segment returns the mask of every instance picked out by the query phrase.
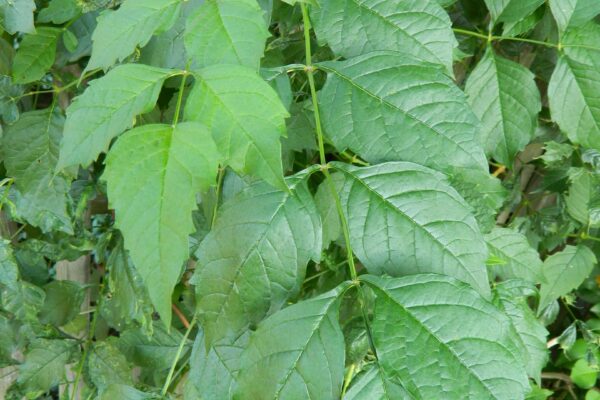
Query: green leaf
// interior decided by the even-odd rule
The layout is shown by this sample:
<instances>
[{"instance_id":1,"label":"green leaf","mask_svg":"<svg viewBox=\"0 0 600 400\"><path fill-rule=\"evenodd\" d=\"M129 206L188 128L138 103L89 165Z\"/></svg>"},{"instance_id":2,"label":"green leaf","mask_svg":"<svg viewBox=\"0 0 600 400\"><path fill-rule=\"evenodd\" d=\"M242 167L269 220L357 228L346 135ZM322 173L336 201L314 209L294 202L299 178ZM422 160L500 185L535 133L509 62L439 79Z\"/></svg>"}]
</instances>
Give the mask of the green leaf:
<instances>
[{"instance_id":1,"label":"green leaf","mask_svg":"<svg viewBox=\"0 0 600 400\"><path fill-rule=\"evenodd\" d=\"M371 276L362 277L374 290L376 295L374 315L371 328L374 343L382 370L398 380L415 398L432 399L504 399L509 400L523 398L529 390L529 385L516 340L518 340L509 320L498 310L469 287L453 279L439 275L415 275L402 278L383 278Z\"/></svg>"},{"instance_id":2,"label":"green leaf","mask_svg":"<svg viewBox=\"0 0 600 400\"><path fill-rule=\"evenodd\" d=\"M160 397L145 393L140 391L131 386L119 384L111 384L105 389L100 393L99 400L144 400L157 399Z\"/></svg>"},{"instance_id":3,"label":"green leaf","mask_svg":"<svg viewBox=\"0 0 600 400\"><path fill-rule=\"evenodd\" d=\"M25 362L19 366L19 374L17 382L22 387L29 398L36 398L58 384L65 381L66 366L75 350L76 342L64 339L58 340L42 339L38 338L30 344L29 348L25 356Z\"/></svg>"},{"instance_id":4,"label":"green leaf","mask_svg":"<svg viewBox=\"0 0 600 400\"><path fill-rule=\"evenodd\" d=\"M39 22L46 23L51 22L55 24L63 24L77 17L81 12L81 8L77 0L52 0L46 8L40 10L37 20Z\"/></svg>"},{"instance_id":5,"label":"green leaf","mask_svg":"<svg viewBox=\"0 0 600 400\"><path fill-rule=\"evenodd\" d=\"M75 318L79 314L81 305L84 299L86 293L86 289L78 283L73 281L52 281L44 287L45 295L45 300L39 316L41 322L45 324L51 324L57 327L63 326Z\"/></svg>"},{"instance_id":6,"label":"green leaf","mask_svg":"<svg viewBox=\"0 0 600 400\"><path fill-rule=\"evenodd\" d=\"M344 375L344 340L338 320L340 297L344 292L347 285L343 285L318 297L298 303L280 311L261 323L256 332L252 335L247 349L243 352L239 379L239 385L236 398L271 399L339 399Z\"/></svg>"},{"instance_id":7,"label":"green leaf","mask_svg":"<svg viewBox=\"0 0 600 400\"><path fill-rule=\"evenodd\" d=\"M71 52L75 51L78 45L78 39L71 31L67 30L65 31L64 31L62 36L63 42L64 45L67 50L67 51Z\"/></svg>"},{"instance_id":8,"label":"green leaf","mask_svg":"<svg viewBox=\"0 0 600 400\"><path fill-rule=\"evenodd\" d=\"M530 245L526 237L522 234L514 230L506 228L497 227L484 237L488 247L490 256L492 256L502 260L502 264L492 268L495 274L503 279L519 278L537 284L543 281L542 261L540 260L538 252Z\"/></svg>"},{"instance_id":9,"label":"green leaf","mask_svg":"<svg viewBox=\"0 0 600 400\"><path fill-rule=\"evenodd\" d=\"M498 22L516 22L526 17L534 12L539 6L543 4L545 0L484 0L487 7L490 11L493 21Z\"/></svg>"},{"instance_id":10,"label":"green leaf","mask_svg":"<svg viewBox=\"0 0 600 400\"><path fill-rule=\"evenodd\" d=\"M600 192L599 188L600 182L597 175L584 169L575 169L569 173L570 182L569 191L565 201L569 215L586 227L596 227L600 226Z\"/></svg>"},{"instance_id":11,"label":"green leaf","mask_svg":"<svg viewBox=\"0 0 600 400\"><path fill-rule=\"evenodd\" d=\"M3 23L4 27L8 33L13 34L17 32L28 33L34 33L35 31L33 14L36 7L34 0L0 0L0 9L4 14L4 19Z\"/></svg>"},{"instance_id":12,"label":"green leaf","mask_svg":"<svg viewBox=\"0 0 600 400\"><path fill-rule=\"evenodd\" d=\"M427 272L449 275L468 283L484 295L489 295L489 285L485 263L487 252L483 238L468 206L456 191L450 187L442 174L412 163L388 163L370 167L360 168L336 162L331 166L340 173L335 179L350 232L350 239L354 252L371 274L396 276Z\"/></svg>"},{"instance_id":13,"label":"green leaf","mask_svg":"<svg viewBox=\"0 0 600 400\"><path fill-rule=\"evenodd\" d=\"M304 279L307 264L310 260L319 261L322 243L321 234L322 228L314 202L306 184L308 173L301 173L287 180L291 191L280 191L264 183L255 184L221 207L214 227L201 244L196 254L198 261L196 272L193 281L196 285L198 311L203 322L207 343L226 337L235 337L250 326L259 322L267 315L279 310L291 296L297 294Z\"/></svg>"},{"instance_id":14,"label":"green leaf","mask_svg":"<svg viewBox=\"0 0 600 400\"><path fill-rule=\"evenodd\" d=\"M120 352L118 348L109 341L95 342L89 354L88 364L88 374L95 387L101 391L107 387L114 384L127 385L133 385L132 375L132 371L124 355Z\"/></svg>"},{"instance_id":15,"label":"green leaf","mask_svg":"<svg viewBox=\"0 0 600 400\"><path fill-rule=\"evenodd\" d=\"M596 95L600 90L600 70L578 62L568 57L559 57L556 67L549 84L548 90L549 104L553 120L557 122L560 127L567 135L572 142L600 150L600 98Z\"/></svg>"},{"instance_id":16,"label":"green leaf","mask_svg":"<svg viewBox=\"0 0 600 400\"><path fill-rule=\"evenodd\" d=\"M67 211L67 194L70 186L62 174L54 175L58 157L58 148L62 133L64 122L64 117L51 109L25 112L16 123L8 127L2 139L2 150L8 175L14 177L16 186L23 199L19 213L33 225L40 227L45 233L57 229L67 233L72 233L71 219Z\"/></svg>"},{"instance_id":17,"label":"green leaf","mask_svg":"<svg viewBox=\"0 0 600 400\"><path fill-rule=\"evenodd\" d=\"M580 359L573 365L570 376L572 381L579 387L585 389L592 388L595 384L599 373L599 369L597 365L590 365L586 359Z\"/></svg>"},{"instance_id":18,"label":"green leaf","mask_svg":"<svg viewBox=\"0 0 600 400\"><path fill-rule=\"evenodd\" d=\"M581 26L568 29L563 35L561 41L564 47L564 54L570 59L596 68L597 70L600 66L600 49L598 46L600 39L600 24L591 21Z\"/></svg>"},{"instance_id":19,"label":"green leaf","mask_svg":"<svg viewBox=\"0 0 600 400\"><path fill-rule=\"evenodd\" d=\"M201 124L186 122L173 127L169 125L148 125L136 128L119 138L107 156L106 168L102 179L106 180L109 200L116 213L115 225L123 232L125 247L129 250L135 265L148 289L151 301L168 327L171 320L171 295L182 271L183 264L188 258L188 235L194 231L191 213L196 207L196 194L209 188L215 180L219 162L219 155L208 131Z\"/></svg>"},{"instance_id":20,"label":"green leaf","mask_svg":"<svg viewBox=\"0 0 600 400\"><path fill-rule=\"evenodd\" d=\"M0 76L0 117L5 123L10 124L15 122L19 117L19 108L16 99L20 97L23 93L23 87L19 85L14 85L10 77L8 76Z\"/></svg>"},{"instance_id":21,"label":"green leaf","mask_svg":"<svg viewBox=\"0 0 600 400\"><path fill-rule=\"evenodd\" d=\"M593 19L596 15L600 14L600 2L593 0L549 0L549 6L560 30L563 32L570 27L580 26Z\"/></svg>"},{"instance_id":22,"label":"green leaf","mask_svg":"<svg viewBox=\"0 0 600 400\"><path fill-rule=\"evenodd\" d=\"M375 365L365 373L354 379L351 387L343 399L346 400L361 400L365 399L374 400L384 400L407 399L413 398L401 385L398 381L383 372L379 366Z\"/></svg>"},{"instance_id":23,"label":"green leaf","mask_svg":"<svg viewBox=\"0 0 600 400\"><path fill-rule=\"evenodd\" d=\"M36 81L41 79L52 66L55 60L57 40L62 30L57 28L45 27L38 27L36 33L26 34L16 53L13 64L13 78L15 83L27 83Z\"/></svg>"},{"instance_id":24,"label":"green leaf","mask_svg":"<svg viewBox=\"0 0 600 400\"><path fill-rule=\"evenodd\" d=\"M227 163L238 173L254 175L281 189L286 189L282 169L280 136L285 135L285 119L288 114L274 90L258 76L256 72L246 67L231 65L221 65L205 68L195 72L197 80L187 100L185 110L185 119L202 122L210 129L220 151Z\"/></svg>"},{"instance_id":25,"label":"green leaf","mask_svg":"<svg viewBox=\"0 0 600 400\"><path fill-rule=\"evenodd\" d=\"M93 44L92 55L86 68L88 70L99 68L107 69L117 62L122 61L134 52L137 46L144 47L153 35L166 31L173 25L179 15L180 7L182 2L178 0L128 0L116 11L108 10L103 12L98 19L98 24L92 36Z\"/></svg>"},{"instance_id":26,"label":"green leaf","mask_svg":"<svg viewBox=\"0 0 600 400\"><path fill-rule=\"evenodd\" d=\"M516 155L520 151L529 143L534 136L537 126L537 116L541 109L541 101L539 91L534 81L535 75L522 65L496 55L490 46L467 81L465 90L470 104L475 114L482 122L480 140L487 155L492 157L497 161L508 166L512 166Z\"/></svg>"},{"instance_id":27,"label":"green leaf","mask_svg":"<svg viewBox=\"0 0 600 400\"><path fill-rule=\"evenodd\" d=\"M188 19L184 36L186 49L195 69L217 64L237 64L258 70L265 46L266 39L270 36L263 16L263 12L255 0L206 0Z\"/></svg>"},{"instance_id":28,"label":"green leaf","mask_svg":"<svg viewBox=\"0 0 600 400\"><path fill-rule=\"evenodd\" d=\"M413 60L409 57L387 52L376 52L344 61L319 63L318 67L328 73L328 79L320 94L323 127L326 134L339 150L350 149L371 163L402 160L415 162L440 170L463 168L487 170L487 163L481 147L477 142L479 123L470 109L465 96L439 68Z\"/></svg>"},{"instance_id":29,"label":"green leaf","mask_svg":"<svg viewBox=\"0 0 600 400\"><path fill-rule=\"evenodd\" d=\"M542 284L540 290L540 300L538 310L541 311L553 301L575 289L588 277L597 261L595 255L586 245L572 246L568 245L562 251L549 256L544 262L544 273L547 283Z\"/></svg>"},{"instance_id":30,"label":"green leaf","mask_svg":"<svg viewBox=\"0 0 600 400\"><path fill-rule=\"evenodd\" d=\"M311 14L317 38L322 42L326 42L338 56L348 58L374 51L383 50L406 53L426 61L445 66L448 71L452 70L452 55L456 40L451 29L451 22L447 13L435 0L393 0L382 2L371 0L322 0L319 7L311 7Z\"/></svg>"},{"instance_id":31,"label":"green leaf","mask_svg":"<svg viewBox=\"0 0 600 400\"><path fill-rule=\"evenodd\" d=\"M61 143L61 148L58 169L80 164L85 167L95 160L100 152L106 152L111 141L114 137L131 127L136 116L150 111L154 107L164 81L172 72L168 70L135 64L127 64L113 69L106 76L92 81L87 90L73 101L67 110L67 119L65 125L64 138Z\"/></svg>"}]
</instances>

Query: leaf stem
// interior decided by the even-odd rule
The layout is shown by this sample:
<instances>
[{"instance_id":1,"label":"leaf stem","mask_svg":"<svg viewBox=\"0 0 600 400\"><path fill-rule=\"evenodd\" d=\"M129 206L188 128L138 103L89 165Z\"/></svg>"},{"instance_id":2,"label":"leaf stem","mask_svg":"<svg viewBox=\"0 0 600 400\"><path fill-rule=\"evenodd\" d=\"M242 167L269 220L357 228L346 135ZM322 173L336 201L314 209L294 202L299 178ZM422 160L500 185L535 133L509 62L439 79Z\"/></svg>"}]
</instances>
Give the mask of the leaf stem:
<instances>
[{"instance_id":1,"label":"leaf stem","mask_svg":"<svg viewBox=\"0 0 600 400\"><path fill-rule=\"evenodd\" d=\"M305 3L300 3L303 18L306 60L306 68L304 69L307 74L309 83L315 121L316 130L321 168L328 186L334 199L336 207L341 223L345 242L350 273L351 277L354 282L358 281L353 252L350 241L350 236L347 222L343 210L342 204L328 169L329 167L326 160L323 135L319 109L318 99L313 75L315 70L312 64L310 32L311 26L307 8Z\"/></svg>"},{"instance_id":2,"label":"leaf stem","mask_svg":"<svg viewBox=\"0 0 600 400\"><path fill-rule=\"evenodd\" d=\"M479 38L488 41L500 41L504 40L522 42L555 48L560 48L566 46L558 44L547 42L524 38L503 36L487 35L481 33L468 30L460 28L453 28L453 31L456 33Z\"/></svg>"},{"instance_id":3,"label":"leaf stem","mask_svg":"<svg viewBox=\"0 0 600 400\"><path fill-rule=\"evenodd\" d=\"M183 351L183 349L188 338L197 321L195 315L187 329L180 343L176 354L174 358L166 380L161 392L161 396L165 396L172 381L175 369Z\"/></svg>"},{"instance_id":4,"label":"leaf stem","mask_svg":"<svg viewBox=\"0 0 600 400\"><path fill-rule=\"evenodd\" d=\"M181 82L179 90L178 95L172 126L175 128L179 120L179 118L182 102L185 85L187 78L189 74L188 70L190 65L188 61L188 65L186 65L186 68L182 75Z\"/></svg>"},{"instance_id":5,"label":"leaf stem","mask_svg":"<svg viewBox=\"0 0 600 400\"><path fill-rule=\"evenodd\" d=\"M215 226L218 208L219 206L220 196L222 188L223 181L225 173L225 168L221 167L218 172L217 181L217 185L215 191L215 204L213 210L211 221L211 229Z\"/></svg>"}]
</instances>

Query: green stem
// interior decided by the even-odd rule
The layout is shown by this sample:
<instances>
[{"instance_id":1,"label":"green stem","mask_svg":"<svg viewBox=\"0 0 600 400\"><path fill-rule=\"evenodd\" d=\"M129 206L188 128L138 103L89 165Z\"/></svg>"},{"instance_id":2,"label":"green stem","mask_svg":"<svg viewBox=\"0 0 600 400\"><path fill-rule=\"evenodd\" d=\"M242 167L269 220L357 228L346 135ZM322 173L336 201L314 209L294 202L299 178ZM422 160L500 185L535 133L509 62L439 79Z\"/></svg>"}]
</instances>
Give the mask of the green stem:
<instances>
[{"instance_id":1,"label":"green stem","mask_svg":"<svg viewBox=\"0 0 600 400\"><path fill-rule=\"evenodd\" d=\"M354 376L354 373L356 369L356 364L352 363L349 367L344 379L343 390L342 388L341 398L344 398L347 391L348 387Z\"/></svg>"},{"instance_id":2,"label":"green stem","mask_svg":"<svg viewBox=\"0 0 600 400\"><path fill-rule=\"evenodd\" d=\"M328 169L329 167L326 160L323 135L317 93L313 75L315 70L312 64L310 33L311 26L306 5L300 2L303 18L306 59L307 64L305 70L307 74L309 83L315 121L316 131L319 150L319 156L321 168L328 186L335 201L336 207L341 223L345 242L350 273L352 280L357 282L357 276L356 267L354 261L353 251L351 246L348 225L343 210L340 199Z\"/></svg>"},{"instance_id":3,"label":"green stem","mask_svg":"<svg viewBox=\"0 0 600 400\"><path fill-rule=\"evenodd\" d=\"M217 180L217 186L215 190L216 195L215 198L215 204L213 210L211 224L211 229L215 226L218 208L219 206L220 196L222 188L223 179L224 179L225 170L224 166L219 169Z\"/></svg>"},{"instance_id":4,"label":"green stem","mask_svg":"<svg viewBox=\"0 0 600 400\"><path fill-rule=\"evenodd\" d=\"M196 317L194 316L180 343L176 354L174 358L166 380L161 392L161 396L165 396L172 381L175 369L183 351L186 341L190 334L196 323Z\"/></svg>"},{"instance_id":5,"label":"green stem","mask_svg":"<svg viewBox=\"0 0 600 400\"><path fill-rule=\"evenodd\" d=\"M490 35L481 34L481 33L459 28L453 28L454 32L465 35L475 37L489 41L499 41L506 40L511 41L522 42L544 46L548 47L557 48L562 47L558 44L541 41L530 39L515 37L500 36Z\"/></svg>"},{"instance_id":6,"label":"green stem","mask_svg":"<svg viewBox=\"0 0 600 400\"><path fill-rule=\"evenodd\" d=\"M188 70L189 68L189 62L182 76L177 101L172 125L174 128L177 124L179 120L179 116L181 108L184 90L186 81L189 74Z\"/></svg>"}]
</instances>

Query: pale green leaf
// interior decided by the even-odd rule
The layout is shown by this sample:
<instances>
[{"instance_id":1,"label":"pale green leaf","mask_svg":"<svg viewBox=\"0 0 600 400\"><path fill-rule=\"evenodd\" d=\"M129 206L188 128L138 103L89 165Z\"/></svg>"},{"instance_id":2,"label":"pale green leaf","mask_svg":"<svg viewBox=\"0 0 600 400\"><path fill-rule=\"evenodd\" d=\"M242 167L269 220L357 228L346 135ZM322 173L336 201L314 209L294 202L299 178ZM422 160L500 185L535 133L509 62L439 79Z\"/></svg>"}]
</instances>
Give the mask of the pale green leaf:
<instances>
[{"instance_id":1,"label":"pale green leaf","mask_svg":"<svg viewBox=\"0 0 600 400\"><path fill-rule=\"evenodd\" d=\"M264 49L266 40L269 35L263 14L263 12L255 0L207 0L188 19L184 36L187 53L193 63L195 69L217 64L237 64L258 70Z\"/></svg>"},{"instance_id":2,"label":"pale green leaf","mask_svg":"<svg viewBox=\"0 0 600 400\"><path fill-rule=\"evenodd\" d=\"M36 33L26 34L16 53L13 64L13 78L15 83L27 83L40 80L52 66L55 60L57 40L62 30L57 28L45 27L38 27Z\"/></svg>"},{"instance_id":3,"label":"pale green leaf","mask_svg":"<svg viewBox=\"0 0 600 400\"><path fill-rule=\"evenodd\" d=\"M4 27L8 33L13 34L17 32L28 33L34 33L36 29L34 26L34 16L33 14L36 7L34 0L0 0L0 11L2 11L4 15L4 19L3 23Z\"/></svg>"},{"instance_id":4,"label":"pale green leaf","mask_svg":"<svg viewBox=\"0 0 600 400\"><path fill-rule=\"evenodd\" d=\"M518 338L508 318L471 288L453 279L439 275L415 275L402 278L385 278L369 276L361 278L372 286L376 295L374 315L371 327L373 339L379 362L383 371L395 378L417 399L494 399L511 400L523 398L530 388L524 366L521 360Z\"/></svg>"},{"instance_id":5,"label":"pale green leaf","mask_svg":"<svg viewBox=\"0 0 600 400\"><path fill-rule=\"evenodd\" d=\"M133 385L132 375L132 371L124 355L120 352L118 348L109 341L95 342L89 353L89 358L87 362L88 373L95 387L101 390L113 384L129 385Z\"/></svg>"},{"instance_id":6,"label":"pale green leaf","mask_svg":"<svg viewBox=\"0 0 600 400\"><path fill-rule=\"evenodd\" d=\"M503 279L520 278L536 284L543 282L542 262L537 251L530 245L526 237L522 234L514 230L506 228L497 227L484 237L488 247L490 256L496 257L497 259L502 260L502 264L496 265L491 269L495 274Z\"/></svg>"},{"instance_id":7,"label":"pale green leaf","mask_svg":"<svg viewBox=\"0 0 600 400\"><path fill-rule=\"evenodd\" d=\"M68 233L72 232L71 222L67 209L67 196L69 185L65 177L59 174L55 175L55 169L58 157L58 148L62 133L64 121L64 117L57 112L48 109L27 112L14 124L7 128L2 139L2 150L8 175L14 177L16 186L23 200L19 213L33 225L40 227L45 232L58 229Z\"/></svg>"},{"instance_id":8,"label":"pale green leaf","mask_svg":"<svg viewBox=\"0 0 600 400\"><path fill-rule=\"evenodd\" d=\"M321 0L318 7L312 7L311 14L317 36L319 40L328 44L337 55L348 58L379 50L386 50L411 54L420 59L445 66L447 70L451 71L453 49L456 42L451 26L451 22L447 13L436 0L392 0L383 2L374 0Z\"/></svg>"},{"instance_id":9,"label":"pale green leaf","mask_svg":"<svg viewBox=\"0 0 600 400\"><path fill-rule=\"evenodd\" d=\"M351 387L343 398L345 400L385 400L408 399L412 398L401 385L387 374L381 370L379 366L375 365L371 369L355 378L356 382L353 379Z\"/></svg>"},{"instance_id":10,"label":"pale green leaf","mask_svg":"<svg viewBox=\"0 0 600 400\"><path fill-rule=\"evenodd\" d=\"M147 400L156 399L159 397L146 393L142 392L138 390L131 386L119 384L111 384L101 392L98 398L100 400Z\"/></svg>"},{"instance_id":11,"label":"pale green leaf","mask_svg":"<svg viewBox=\"0 0 600 400\"><path fill-rule=\"evenodd\" d=\"M470 104L474 112L482 123L479 139L482 144L487 155L492 157L497 161L508 166L512 166L515 157L534 137L537 126L537 116L541 109L541 100L539 91L534 80L534 74L522 65L496 55L490 46L467 80L465 90Z\"/></svg>"},{"instance_id":12,"label":"pale green leaf","mask_svg":"<svg viewBox=\"0 0 600 400\"><path fill-rule=\"evenodd\" d=\"M47 324L51 324L57 327L63 326L75 318L79 314L81 305L86 294L86 289L80 284L73 281L57 280L49 283L44 287L45 296L45 300L39 314L40 322Z\"/></svg>"},{"instance_id":13,"label":"pale green leaf","mask_svg":"<svg viewBox=\"0 0 600 400\"><path fill-rule=\"evenodd\" d=\"M600 225L600 181L596 174L590 172L584 169L575 169L570 175L570 182L569 191L565 201L569 215L579 222L584 226L597 227Z\"/></svg>"},{"instance_id":14,"label":"pale green leaf","mask_svg":"<svg viewBox=\"0 0 600 400\"><path fill-rule=\"evenodd\" d=\"M326 134L339 150L350 149L371 163L402 160L415 162L440 170L463 168L487 170L487 164L482 148L478 143L479 123L470 108L463 93L438 67L416 61L408 56L387 52L376 52L344 61L318 63L318 68L328 72L328 79L320 94L323 126Z\"/></svg>"},{"instance_id":15,"label":"pale green leaf","mask_svg":"<svg viewBox=\"0 0 600 400\"><path fill-rule=\"evenodd\" d=\"M109 10L102 13L98 19L98 24L92 36L93 44L92 56L87 66L88 70L99 68L107 69L114 64L123 60L134 52L137 46L143 47L151 39L152 35L166 31L172 26L178 17L181 4L181 0L127 0L117 11Z\"/></svg>"},{"instance_id":16,"label":"pale green leaf","mask_svg":"<svg viewBox=\"0 0 600 400\"><path fill-rule=\"evenodd\" d=\"M395 276L429 272L449 275L468 283L485 296L490 293L485 263L487 251L483 238L467 204L447 182L442 174L412 163L388 163L362 168L336 162L331 166L341 173L336 176L337 186L350 231L350 240L355 254L372 274L385 274Z\"/></svg>"},{"instance_id":17,"label":"pale green leaf","mask_svg":"<svg viewBox=\"0 0 600 400\"><path fill-rule=\"evenodd\" d=\"M164 81L171 73L169 70L156 68L137 64L127 64L115 68L103 77L92 81L86 91L80 96L75 98L67 110L67 119L65 125L64 138L61 143L61 148L58 169L80 164L86 166L93 162L101 152L106 152L111 141L114 137L131 127L136 116L148 112L154 107Z\"/></svg>"},{"instance_id":18,"label":"pale green leaf","mask_svg":"<svg viewBox=\"0 0 600 400\"><path fill-rule=\"evenodd\" d=\"M581 388L586 389L592 388L595 384L598 378L600 370L598 365L592 365L585 359L581 359L576 361L571 370L570 377L574 384Z\"/></svg>"},{"instance_id":19,"label":"pale green leaf","mask_svg":"<svg viewBox=\"0 0 600 400\"><path fill-rule=\"evenodd\" d=\"M572 246L568 245L561 251L550 256L544 261L544 274L547 283L542 284L540 290L540 300L538 310L541 311L553 301L575 289L588 277L597 261L595 255L589 248L584 245Z\"/></svg>"},{"instance_id":20,"label":"pale green leaf","mask_svg":"<svg viewBox=\"0 0 600 400\"><path fill-rule=\"evenodd\" d=\"M226 337L237 337L240 332L281 308L289 298L297 293L304 279L306 266L310 259L319 261L322 243L320 218L306 184L307 173L302 173L287 180L291 191L280 191L264 183L255 184L221 207L214 227L201 244L196 254L198 261L193 281L196 285L198 311L202 320L208 344Z\"/></svg>"},{"instance_id":21,"label":"pale green leaf","mask_svg":"<svg viewBox=\"0 0 600 400\"><path fill-rule=\"evenodd\" d=\"M496 22L516 22L526 17L534 12L539 6L543 4L545 0L484 0L489 10L493 20Z\"/></svg>"},{"instance_id":22,"label":"pale green leaf","mask_svg":"<svg viewBox=\"0 0 600 400\"><path fill-rule=\"evenodd\" d=\"M285 119L288 114L274 90L250 68L233 65L219 65L205 68L195 72L196 82L187 100L185 110L185 119L202 122L210 129L220 151L227 163L238 173L257 176L280 188L285 189L282 169L280 136L285 135Z\"/></svg>"},{"instance_id":23,"label":"pale green leaf","mask_svg":"<svg viewBox=\"0 0 600 400\"><path fill-rule=\"evenodd\" d=\"M564 50L565 55L571 59L580 63L588 65L596 69L600 68L600 24L591 21L581 26L568 29L564 34L561 40Z\"/></svg>"},{"instance_id":24,"label":"pale green leaf","mask_svg":"<svg viewBox=\"0 0 600 400\"><path fill-rule=\"evenodd\" d=\"M76 50L78 46L78 39L71 31L67 30L65 32L64 30L62 37L64 46L67 51L72 52Z\"/></svg>"},{"instance_id":25,"label":"pale green leaf","mask_svg":"<svg viewBox=\"0 0 600 400\"><path fill-rule=\"evenodd\" d=\"M207 189L215 181L219 160L218 152L209 132L201 124L186 122L173 127L169 125L148 125L136 128L119 138L107 156L106 168L102 178L106 180L109 200L116 213L115 225L123 232L126 247L148 290L151 300L168 327L171 319L171 295L181 273L184 262L188 259L188 235L194 231L191 212L196 208L196 194Z\"/></svg>"},{"instance_id":26,"label":"pale green leaf","mask_svg":"<svg viewBox=\"0 0 600 400\"><path fill-rule=\"evenodd\" d=\"M550 8L560 30L564 32L567 28L582 25L591 20L597 15L600 14L600 3L596 0L549 0Z\"/></svg>"},{"instance_id":27,"label":"pale green leaf","mask_svg":"<svg viewBox=\"0 0 600 400\"><path fill-rule=\"evenodd\" d=\"M81 7L77 0L52 0L47 7L40 10L37 21L39 22L46 23L51 22L55 24L63 24L77 17L81 12Z\"/></svg>"},{"instance_id":28,"label":"pale green leaf","mask_svg":"<svg viewBox=\"0 0 600 400\"><path fill-rule=\"evenodd\" d=\"M273 315L262 323L251 337L250 342L242 357L237 398L247 398L267 400L284 399L312 399L327 400L339 399L344 375L344 340L338 320L340 297L347 286L343 286L315 298L297 303Z\"/></svg>"},{"instance_id":29,"label":"pale green leaf","mask_svg":"<svg viewBox=\"0 0 600 400\"><path fill-rule=\"evenodd\" d=\"M564 56L559 58L554 72L549 83L548 92L550 110L553 119L567 135L572 142L600 150L600 98L598 94L600 90L600 69L577 62L569 57Z\"/></svg>"},{"instance_id":30,"label":"pale green leaf","mask_svg":"<svg viewBox=\"0 0 600 400\"><path fill-rule=\"evenodd\" d=\"M25 356L25 362L19 366L19 376L17 382L22 387L29 398L36 398L58 384L65 381L66 377L66 366L75 350L76 341L62 339L60 340L41 339L39 338L31 343Z\"/></svg>"}]
</instances>

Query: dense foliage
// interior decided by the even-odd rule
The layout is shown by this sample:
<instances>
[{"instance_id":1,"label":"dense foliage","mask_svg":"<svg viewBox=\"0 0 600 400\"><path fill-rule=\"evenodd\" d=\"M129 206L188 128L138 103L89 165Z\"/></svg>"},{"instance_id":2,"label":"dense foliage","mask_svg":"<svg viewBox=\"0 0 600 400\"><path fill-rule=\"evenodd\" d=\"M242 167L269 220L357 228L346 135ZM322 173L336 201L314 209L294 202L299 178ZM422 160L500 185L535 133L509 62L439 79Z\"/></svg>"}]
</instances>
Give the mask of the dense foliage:
<instances>
[{"instance_id":1,"label":"dense foliage","mask_svg":"<svg viewBox=\"0 0 600 400\"><path fill-rule=\"evenodd\" d=\"M596 383L600 366L600 272L596 267L600 245L600 0L0 0L0 119L1 123L0 240L0 365L5 399L342 399L600 399Z\"/></svg>"}]
</instances>

